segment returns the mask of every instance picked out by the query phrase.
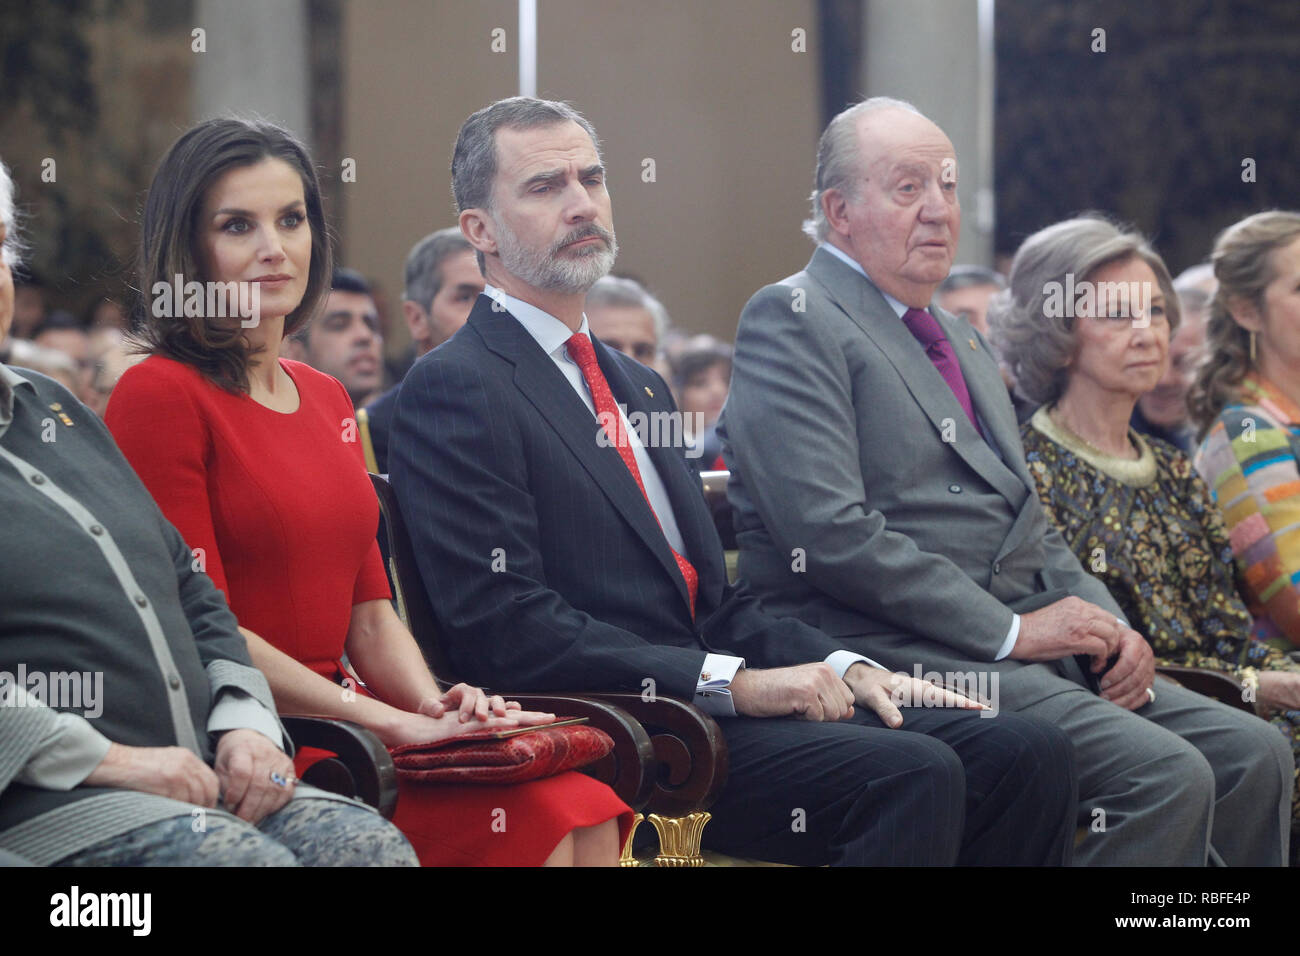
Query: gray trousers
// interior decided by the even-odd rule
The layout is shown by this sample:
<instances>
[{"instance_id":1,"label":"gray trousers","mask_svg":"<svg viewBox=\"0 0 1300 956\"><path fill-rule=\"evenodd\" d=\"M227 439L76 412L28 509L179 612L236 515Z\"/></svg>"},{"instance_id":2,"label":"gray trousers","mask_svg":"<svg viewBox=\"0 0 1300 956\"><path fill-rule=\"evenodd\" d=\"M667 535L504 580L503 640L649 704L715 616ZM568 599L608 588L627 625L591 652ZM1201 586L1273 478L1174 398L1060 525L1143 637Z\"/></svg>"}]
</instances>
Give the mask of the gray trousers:
<instances>
[{"instance_id":1,"label":"gray trousers","mask_svg":"<svg viewBox=\"0 0 1300 956\"><path fill-rule=\"evenodd\" d=\"M1087 831L1073 859L1079 865L1203 866L1214 862L1234 866L1286 866L1295 761L1288 741L1265 721L1157 677L1155 702L1130 712L1039 666L1030 682L1004 681L1000 706L1047 720L1064 730L1074 744L1080 792L1078 824ZM1049 696L1043 697L1041 680L1058 681ZM1015 697L1032 689L1031 700L1020 707Z\"/></svg>"}]
</instances>

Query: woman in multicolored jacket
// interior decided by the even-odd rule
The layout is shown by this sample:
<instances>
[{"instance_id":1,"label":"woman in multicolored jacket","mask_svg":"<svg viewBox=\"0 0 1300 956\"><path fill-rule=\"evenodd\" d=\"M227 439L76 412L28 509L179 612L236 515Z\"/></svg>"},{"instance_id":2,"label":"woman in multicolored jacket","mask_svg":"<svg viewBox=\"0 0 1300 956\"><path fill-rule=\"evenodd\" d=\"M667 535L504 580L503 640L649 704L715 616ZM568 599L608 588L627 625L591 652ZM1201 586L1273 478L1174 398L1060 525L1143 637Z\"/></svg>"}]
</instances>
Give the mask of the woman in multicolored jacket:
<instances>
[{"instance_id":1,"label":"woman in multicolored jacket","mask_svg":"<svg viewBox=\"0 0 1300 956\"><path fill-rule=\"evenodd\" d=\"M1254 636L1288 652L1300 644L1300 321L1300 213L1272 211L1254 215L1231 226L1217 239L1213 259L1219 289L1213 301L1208 336L1209 353L1188 399L1202 439L1194 460L1224 515L1236 559L1238 585L1255 619ZM1300 694L1290 705L1300 709Z\"/></svg>"}]
</instances>

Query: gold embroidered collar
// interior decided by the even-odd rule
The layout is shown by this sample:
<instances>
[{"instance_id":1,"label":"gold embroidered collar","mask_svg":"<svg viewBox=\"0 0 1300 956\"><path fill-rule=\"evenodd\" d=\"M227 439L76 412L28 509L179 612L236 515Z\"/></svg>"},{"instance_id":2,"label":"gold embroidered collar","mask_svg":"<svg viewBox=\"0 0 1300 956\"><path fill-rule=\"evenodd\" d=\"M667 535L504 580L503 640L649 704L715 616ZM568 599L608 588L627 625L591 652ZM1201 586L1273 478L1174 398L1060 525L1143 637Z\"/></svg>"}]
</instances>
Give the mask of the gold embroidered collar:
<instances>
[{"instance_id":1,"label":"gold embroidered collar","mask_svg":"<svg viewBox=\"0 0 1300 956\"><path fill-rule=\"evenodd\" d=\"M1149 445L1140 434L1130 428L1128 436L1140 453L1137 460L1121 458L1104 452L1060 426L1049 416L1047 406L1041 406L1030 419L1032 427L1112 479L1130 487L1144 487L1154 482L1157 472L1155 457Z\"/></svg>"}]
</instances>

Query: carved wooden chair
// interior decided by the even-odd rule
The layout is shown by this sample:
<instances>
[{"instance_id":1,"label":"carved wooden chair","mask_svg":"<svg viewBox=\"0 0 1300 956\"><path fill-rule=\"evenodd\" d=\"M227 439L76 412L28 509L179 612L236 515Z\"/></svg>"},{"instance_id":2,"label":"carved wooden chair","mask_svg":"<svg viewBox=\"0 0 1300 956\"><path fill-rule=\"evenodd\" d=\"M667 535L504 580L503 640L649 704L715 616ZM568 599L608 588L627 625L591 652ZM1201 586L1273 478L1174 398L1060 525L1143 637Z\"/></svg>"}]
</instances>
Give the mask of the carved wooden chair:
<instances>
[{"instance_id":1,"label":"carved wooden chair","mask_svg":"<svg viewBox=\"0 0 1300 956\"><path fill-rule=\"evenodd\" d=\"M296 747L312 747L331 752L334 756L316 762L303 773L302 781L327 791L358 799L374 807L386 818L391 819L396 807L398 792L396 773L391 756L378 737L368 730L350 722L324 717L292 715L280 717L282 724Z\"/></svg>"},{"instance_id":2,"label":"carved wooden chair","mask_svg":"<svg viewBox=\"0 0 1300 956\"><path fill-rule=\"evenodd\" d=\"M633 838L642 819L648 819L658 834L660 849L653 863L659 866L703 866L699 841L709 817L708 811L727 779L727 748L715 721L686 701L660 696L648 699L637 693L520 694L494 687L494 692L519 701L524 707L569 716L584 716L614 739L614 752L583 771L607 784L638 814L623 853L623 866L640 865L632 854ZM385 476L370 474L379 501L388 571L399 613L419 644L435 674L443 681L455 680L455 672L440 645L435 618L415 557L414 549L395 495Z\"/></svg>"}]
</instances>

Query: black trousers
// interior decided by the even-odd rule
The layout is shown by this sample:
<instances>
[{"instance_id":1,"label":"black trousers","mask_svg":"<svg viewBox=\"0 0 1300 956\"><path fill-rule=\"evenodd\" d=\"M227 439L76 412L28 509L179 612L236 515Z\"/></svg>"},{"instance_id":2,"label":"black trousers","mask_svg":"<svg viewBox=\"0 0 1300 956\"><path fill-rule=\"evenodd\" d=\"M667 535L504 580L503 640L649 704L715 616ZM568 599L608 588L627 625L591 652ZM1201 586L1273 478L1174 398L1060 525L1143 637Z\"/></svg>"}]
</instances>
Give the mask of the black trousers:
<instances>
[{"instance_id":1,"label":"black trousers","mask_svg":"<svg viewBox=\"0 0 1300 956\"><path fill-rule=\"evenodd\" d=\"M730 776L703 836L704 847L729 854L798 865L1063 865L1069 862L1073 845L1078 787L1071 744L1060 730L1044 721L1005 711L983 719L977 712L934 708L903 708L904 726L891 730L871 711L855 706L855 716L845 721L822 723L791 719L721 718L719 722L729 747Z\"/></svg>"}]
</instances>

